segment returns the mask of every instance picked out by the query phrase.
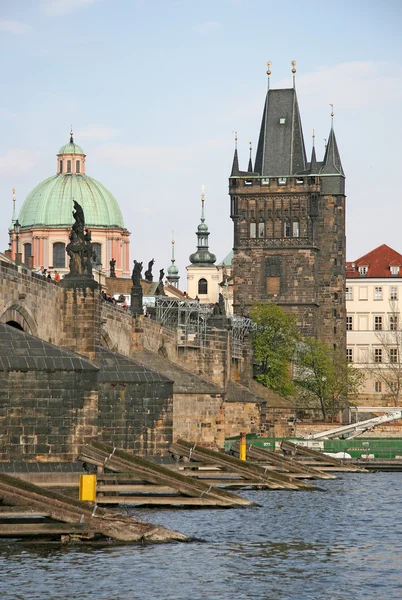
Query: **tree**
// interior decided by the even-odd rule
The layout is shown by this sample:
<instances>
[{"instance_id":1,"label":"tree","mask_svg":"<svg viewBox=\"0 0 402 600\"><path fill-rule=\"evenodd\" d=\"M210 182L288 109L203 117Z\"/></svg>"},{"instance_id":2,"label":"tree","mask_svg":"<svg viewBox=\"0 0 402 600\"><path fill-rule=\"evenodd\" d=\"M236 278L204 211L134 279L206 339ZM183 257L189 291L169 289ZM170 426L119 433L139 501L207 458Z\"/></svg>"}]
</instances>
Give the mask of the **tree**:
<instances>
[{"instance_id":1,"label":"tree","mask_svg":"<svg viewBox=\"0 0 402 600\"><path fill-rule=\"evenodd\" d=\"M375 322L377 343L368 366L369 371L376 382L380 382L381 387L384 392L383 397L391 399L394 406L398 406L402 393L402 325L397 301L390 300L390 311L386 321L381 317Z\"/></svg>"},{"instance_id":2,"label":"tree","mask_svg":"<svg viewBox=\"0 0 402 600\"><path fill-rule=\"evenodd\" d=\"M334 351L328 346L320 341L308 338L303 340L298 346L295 361L295 382L298 392L298 398L299 404L313 406L318 402L324 421L327 420L328 412L333 419L338 412L347 406L349 397L357 394L362 384L363 374L347 362L345 357Z\"/></svg>"},{"instance_id":3,"label":"tree","mask_svg":"<svg viewBox=\"0 0 402 600\"><path fill-rule=\"evenodd\" d=\"M292 381L290 365L293 358L299 336L296 325L296 318L292 315L285 314L281 307L269 302L254 304L250 312L251 317L255 325L253 331L254 377L257 381L284 397L288 397L294 394L295 389Z\"/></svg>"}]
</instances>

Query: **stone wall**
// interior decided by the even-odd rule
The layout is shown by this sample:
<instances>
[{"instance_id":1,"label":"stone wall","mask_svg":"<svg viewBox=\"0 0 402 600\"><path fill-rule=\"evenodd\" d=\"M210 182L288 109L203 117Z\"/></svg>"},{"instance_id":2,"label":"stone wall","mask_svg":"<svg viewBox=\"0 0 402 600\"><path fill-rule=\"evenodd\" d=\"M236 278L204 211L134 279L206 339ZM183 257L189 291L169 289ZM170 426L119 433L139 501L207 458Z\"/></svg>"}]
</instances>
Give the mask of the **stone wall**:
<instances>
[{"instance_id":1,"label":"stone wall","mask_svg":"<svg viewBox=\"0 0 402 600\"><path fill-rule=\"evenodd\" d=\"M221 448L224 446L225 430L225 409L224 396L220 394L213 395L209 394L192 394L176 393L174 397L173 420L173 440L182 439L192 442L208 446L216 446Z\"/></svg>"},{"instance_id":2,"label":"stone wall","mask_svg":"<svg viewBox=\"0 0 402 600\"><path fill-rule=\"evenodd\" d=\"M23 373L19 371L0 372L0 461L74 461L78 455L79 447L97 435L97 409L96 372L32 371Z\"/></svg>"}]
</instances>

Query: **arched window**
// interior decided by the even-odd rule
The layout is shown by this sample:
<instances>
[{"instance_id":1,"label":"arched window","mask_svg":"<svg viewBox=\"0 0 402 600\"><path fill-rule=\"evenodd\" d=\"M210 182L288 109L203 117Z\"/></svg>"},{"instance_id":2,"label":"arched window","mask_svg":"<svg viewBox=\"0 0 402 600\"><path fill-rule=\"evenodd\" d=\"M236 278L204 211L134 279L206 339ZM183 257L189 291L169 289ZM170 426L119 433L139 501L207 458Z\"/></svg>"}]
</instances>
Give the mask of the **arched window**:
<instances>
[{"instance_id":1,"label":"arched window","mask_svg":"<svg viewBox=\"0 0 402 600\"><path fill-rule=\"evenodd\" d=\"M198 294L204 294L204 295L208 293L208 283L206 279L203 278L199 280L198 285Z\"/></svg>"},{"instance_id":2,"label":"arched window","mask_svg":"<svg viewBox=\"0 0 402 600\"><path fill-rule=\"evenodd\" d=\"M59 161L60 165L60 173L64 172L63 171L63 161L61 160Z\"/></svg>"},{"instance_id":3,"label":"arched window","mask_svg":"<svg viewBox=\"0 0 402 600\"><path fill-rule=\"evenodd\" d=\"M291 236L291 233L290 222L286 221L284 224L284 237L287 238Z\"/></svg>"},{"instance_id":4,"label":"arched window","mask_svg":"<svg viewBox=\"0 0 402 600\"><path fill-rule=\"evenodd\" d=\"M58 268L65 268L66 254L65 248L65 244L60 242L53 244L53 267Z\"/></svg>"},{"instance_id":5,"label":"arched window","mask_svg":"<svg viewBox=\"0 0 402 600\"><path fill-rule=\"evenodd\" d=\"M260 238L264 238L265 236L265 223L264 221L260 221L258 224L258 237Z\"/></svg>"},{"instance_id":6,"label":"arched window","mask_svg":"<svg viewBox=\"0 0 402 600\"><path fill-rule=\"evenodd\" d=\"M103 264L102 263L102 256L101 252L102 246L100 243L94 243L92 244L93 254L93 260L94 264L99 265Z\"/></svg>"},{"instance_id":7,"label":"arched window","mask_svg":"<svg viewBox=\"0 0 402 600\"><path fill-rule=\"evenodd\" d=\"M71 160L67 160L67 173L71 173Z\"/></svg>"},{"instance_id":8,"label":"arched window","mask_svg":"<svg viewBox=\"0 0 402 600\"><path fill-rule=\"evenodd\" d=\"M31 257L32 253L32 247L31 243L25 243L24 246L24 264L26 264L26 266L29 262L29 258Z\"/></svg>"},{"instance_id":9,"label":"arched window","mask_svg":"<svg viewBox=\"0 0 402 600\"><path fill-rule=\"evenodd\" d=\"M256 238L257 226L258 225L254 222L251 222L250 225L250 238Z\"/></svg>"},{"instance_id":10,"label":"arched window","mask_svg":"<svg viewBox=\"0 0 402 600\"><path fill-rule=\"evenodd\" d=\"M80 161L78 160L76 160L76 173L80 173Z\"/></svg>"},{"instance_id":11,"label":"arched window","mask_svg":"<svg viewBox=\"0 0 402 600\"><path fill-rule=\"evenodd\" d=\"M295 237L299 237L300 235L300 228L299 221L293 221L292 236Z\"/></svg>"}]
</instances>

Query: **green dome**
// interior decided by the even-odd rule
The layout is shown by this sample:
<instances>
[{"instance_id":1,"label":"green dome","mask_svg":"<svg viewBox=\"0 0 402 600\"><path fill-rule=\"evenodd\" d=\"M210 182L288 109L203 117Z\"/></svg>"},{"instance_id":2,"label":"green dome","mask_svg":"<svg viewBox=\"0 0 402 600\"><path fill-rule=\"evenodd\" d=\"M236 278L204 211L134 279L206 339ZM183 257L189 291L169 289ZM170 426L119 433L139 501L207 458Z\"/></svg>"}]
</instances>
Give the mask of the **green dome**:
<instances>
[{"instance_id":1,"label":"green dome","mask_svg":"<svg viewBox=\"0 0 402 600\"><path fill-rule=\"evenodd\" d=\"M49 178L38 184L27 197L21 208L18 218L22 228L31 228L35 226L66 227L71 227L73 220L72 212L74 199L82 206L84 213L86 226L91 227L118 228L125 229L122 215L118 203L112 194L100 183L84 174L59 174Z\"/></svg>"},{"instance_id":2,"label":"green dome","mask_svg":"<svg viewBox=\"0 0 402 600\"><path fill-rule=\"evenodd\" d=\"M70 141L69 143L61 147L58 153L58 155L65 155L69 154L78 155L85 155L85 154L81 147L73 142Z\"/></svg>"}]
</instances>

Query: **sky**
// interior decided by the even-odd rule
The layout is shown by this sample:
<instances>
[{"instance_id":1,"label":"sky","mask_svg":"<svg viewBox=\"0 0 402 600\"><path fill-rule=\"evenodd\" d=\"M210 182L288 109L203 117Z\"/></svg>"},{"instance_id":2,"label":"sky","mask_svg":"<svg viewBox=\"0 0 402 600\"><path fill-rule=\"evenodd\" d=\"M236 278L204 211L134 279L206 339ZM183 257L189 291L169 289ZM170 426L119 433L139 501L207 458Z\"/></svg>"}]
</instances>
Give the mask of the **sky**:
<instances>
[{"instance_id":1,"label":"sky","mask_svg":"<svg viewBox=\"0 0 402 600\"><path fill-rule=\"evenodd\" d=\"M56 173L56 152L68 141L71 124L75 142L85 150L87 174L103 183L118 200L126 226L131 233L131 258L146 262L155 257L154 273L170 264L172 231L174 231L176 262L181 274L180 287L185 290L187 257L196 250L196 230L201 214L201 185L205 185L205 213L210 232L210 248L220 262L233 247L233 229L229 214L228 178L233 158L235 129L238 133L240 168L247 169L249 140L256 149L266 89L266 61L272 61L271 88L292 87L291 60L297 61L296 85L307 153L311 153L313 127L318 161L322 159L330 127L330 104L334 105L334 127L346 177L347 209L347 259L353 261L384 242L402 253L401 218L402 210L401 102L402 98L402 2L398 0L341 0L331 3L313 0L303 2L260 0L17 0L0 0L0 26L1 78L0 197L1 207L0 250L6 250L12 211L12 188L16 188L17 212L34 185Z\"/></svg>"}]
</instances>

